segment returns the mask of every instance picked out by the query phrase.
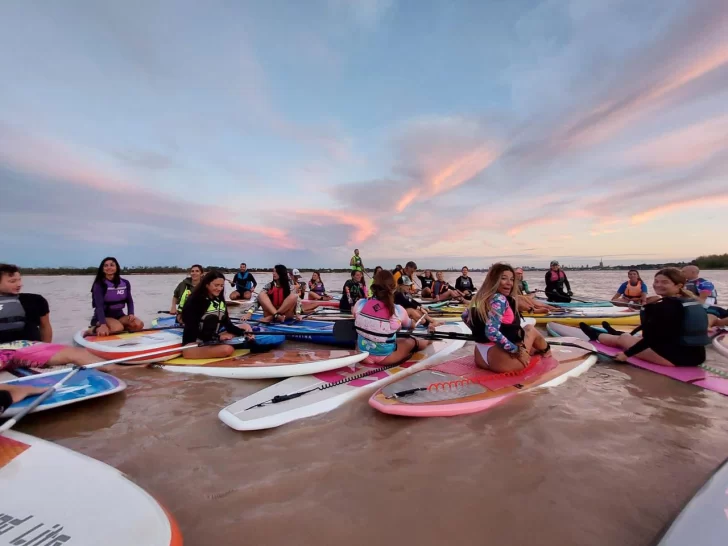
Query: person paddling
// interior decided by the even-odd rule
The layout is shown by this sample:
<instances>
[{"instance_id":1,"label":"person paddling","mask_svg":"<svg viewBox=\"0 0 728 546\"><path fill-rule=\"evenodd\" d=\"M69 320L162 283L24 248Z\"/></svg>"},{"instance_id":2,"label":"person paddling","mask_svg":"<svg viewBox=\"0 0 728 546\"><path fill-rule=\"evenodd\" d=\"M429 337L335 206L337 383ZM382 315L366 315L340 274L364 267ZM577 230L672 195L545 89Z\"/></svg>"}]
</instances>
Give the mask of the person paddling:
<instances>
[{"instance_id":1,"label":"person paddling","mask_svg":"<svg viewBox=\"0 0 728 546\"><path fill-rule=\"evenodd\" d=\"M73 364L84 365L96 362L100 360L85 349L53 343L53 332L48 301L42 295L22 292L23 283L20 269L14 264L0 264L0 370L13 369L21 367L36 368Z\"/></svg>"},{"instance_id":2,"label":"person paddling","mask_svg":"<svg viewBox=\"0 0 728 546\"><path fill-rule=\"evenodd\" d=\"M249 325L241 322L241 327L236 326L230 319L225 302L224 289L226 280L223 273L213 270L204 275L199 284L193 291L186 302L182 311L184 326L182 344L224 341L248 334L253 330ZM208 346L187 348L183 352L183 357L189 359L222 358L232 355L234 351L234 346L226 344L219 344Z\"/></svg>"},{"instance_id":3,"label":"person paddling","mask_svg":"<svg viewBox=\"0 0 728 546\"><path fill-rule=\"evenodd\" d=\"M550 263L550 270L545 275L545 279L546 287L545 291L548 301L563 303L569 303L573 294L567 277L565 273L562 269L558 261L555 260Z\"/></svg>"},{"instance_id":4,"label":"person paddling","mask_svg":"<svg viewBox=\"0 0 728 546\"><path fill-rule=\"evenodd\" d=\"M417 352L426 348L431 342L423 339L396 337L396 333L403 328L412 328L413 323L405 310L394 302L394 297L396 285L392 273L386 270L381 270L374 275L374 281L372 288L374 294L372 298L359 300L352 309L355 319L355 326L358 332L357 341L357 349L361 352L368 352L369 356L362 362L368 364L386 365L404 362Z\"/></svg>"},{"instance_id":5,"label":"person paddling","mask_svg":"<svg viewBox=\"0 0 728 546\"><path fill-rule=\"evenodd\" d=\"M633 303L643 305L647 302L648 290L646 283L641 278L638 270L631 268L628 272L628 280L622 283L613 297L611 301Z\"/></svg>"},{"instance_id":6,"label":"person paddling","mask_svg":"<svg viewBox=\"0 0 728 546\"><path fill-rule=\"evenodd\" d=\"M91 289L94 312L91 322L91 327L85 335L107 336L111 334L119 333L125 330L132 332L144 329L144 323L134 315L134 304L130 282L120 276L121 267L115 257L106 257L100 264ZM126 307L128 314L123 314Z\"/></svg>"},{"instance_id":7,"label":"person paddling","mask_svg":"<svg viewBox=\"0 0 728 546\"><path fill-rule=\"evenodd\" d=\"M708 316L700 301L685 289L687 281L684 274L677 268L664 268L657 272L654 278L653 287L655 293L659 298L644 305L641 316L642 337L638 337L612 329L608 323L602 323L608 332L606 334L583 323L579 324L580 329L593 341L597 341L608 346L623 349L614 358L619 361L625 361L632 355L652 363L664 366L698 366L706 360L705 345L711 342L707 335L708 325Z\"/></svg>"},{"instance_id":8,"label":"person paddling","mask_svg":"<svg viewBox=\"0 0 728 546\"><path fill-rule=\"evenodd\" d=\"M264 317L260 322L283 322L288 318L294 318L298 311L298 303L299 299L296 291L291 289L291 285L288 270L284 265L278 264L272 269L272 281L266 284L261 291L258 297L258 302L264 313Z\"/></svg>"},{"instance_id":9,"label":"person paddling","mask_svg":"<svg viewBox=\"0 0 728 546\"><path fill-rule=\"evenodd\" d=\"M204 272L203 268L200 264L195 264L190 267L189 274L190 276L181 281L175 289L173 294L172 305L169 314L177 316L177 322L181 324L182 319L181 314L183 308L190 295L196 286L198 286Z\"/></svg>"},{"instance_id":10,"label":"person paddling","mask_svg":"<svg viewBox=\"0 0 728 546\"><path fill-rule=\"evenodd\" d=\"M469 271L468 267L463 267L461 271L461 275L456 280L455 289L461 293L466 300L471 300L475 291L473 281L471 277L469 277Z\"/></svg>"},{"instance_id":11,"label":"person paddling","mask_svg":"<svg viewBox=\"0 0 728 546\"><path fill-rule=\"evenodd\" d=\"M257 282L252 273L247 270L247 263L240 263L240 269L229 283L235 288L230 295L230 300L233 301L241 299L248 300L252 299L253 292L257 286Z\"/></svg>"},{"instance_id":12,"label":"person paddling","mask_svg":"<svg viewBox=\"0 0 728 546\"><path fill-rule=\"evenodd\" d=\"M490 268L482 285L472 302L466 318L476 340L474 355L477 366L499 373L518 371L528 366L533 354L540 354L546 357L550 356L550 347L543 336L531 325L521 327L521 319L514 296L515 284L515 272L509 264L497 263Z\"/></svg>"}]
</instances>

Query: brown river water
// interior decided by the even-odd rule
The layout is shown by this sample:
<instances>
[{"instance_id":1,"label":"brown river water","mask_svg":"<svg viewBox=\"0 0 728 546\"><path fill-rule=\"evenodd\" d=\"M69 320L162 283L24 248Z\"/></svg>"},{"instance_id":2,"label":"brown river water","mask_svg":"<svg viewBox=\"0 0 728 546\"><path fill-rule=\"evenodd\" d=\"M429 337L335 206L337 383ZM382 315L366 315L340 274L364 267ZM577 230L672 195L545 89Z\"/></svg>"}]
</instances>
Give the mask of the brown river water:
<instances>
[{"instance_id":1,"label":"brown river water","mask_svg":"<svg viewBox=\"0 0 728 546\"><path fill-rule=\"evenodd\" d=\"M137 367L112 370L129 384L125 393L27 417L17 429L56 442L118 468L163 503L178 521L187 545L370 545L376 543L431 545L648 545L728 454L728 398L635 368L599 363L583 375L551 389L525 393L485 413L450 418L406 419L376 413L362 397L332 412L267 431L244 433L229 429L216 418L219 409L274 382L215 379ZM91 277L26 277L24 291L43 294L49 301L56 342L70 343L73 332L89 323ZM157 310L168 309L179 275L130 276L138 315L150 324ZM626 276L626 272L568 272L574 294L610 297ZM702 273L716 284L720 294L728 295L728 271ZM340 289L346 275L324 276L329 289ZM526 274L533 288L543 287L543 272ZM728 369L726 360L710 349L709 362ZM642 275L650 287L654 271ZM485 274L472 275L479 285ZM259 282L271 277L255 274ZM458 274L446 275L452 283Z\"/></svg>"}]
</instances>

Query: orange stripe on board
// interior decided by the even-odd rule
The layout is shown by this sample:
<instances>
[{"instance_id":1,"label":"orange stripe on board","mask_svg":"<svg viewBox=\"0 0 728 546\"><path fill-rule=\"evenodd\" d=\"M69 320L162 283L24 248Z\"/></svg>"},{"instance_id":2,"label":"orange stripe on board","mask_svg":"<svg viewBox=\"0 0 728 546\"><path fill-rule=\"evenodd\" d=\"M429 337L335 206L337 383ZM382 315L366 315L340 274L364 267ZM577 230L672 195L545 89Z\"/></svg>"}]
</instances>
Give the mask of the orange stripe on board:
<instances>
[{"instance_id":1,"label":"orange stripe on board","mask_svg":"<svg viewBox=\"0 0 728 546\"><path fill-rule=\"evenodd\" d=\"M30 445L26 444L4 436L0 436L0 468L2 468L11 461L17 457L30 447Z\"/></svg>"}]
</instances>

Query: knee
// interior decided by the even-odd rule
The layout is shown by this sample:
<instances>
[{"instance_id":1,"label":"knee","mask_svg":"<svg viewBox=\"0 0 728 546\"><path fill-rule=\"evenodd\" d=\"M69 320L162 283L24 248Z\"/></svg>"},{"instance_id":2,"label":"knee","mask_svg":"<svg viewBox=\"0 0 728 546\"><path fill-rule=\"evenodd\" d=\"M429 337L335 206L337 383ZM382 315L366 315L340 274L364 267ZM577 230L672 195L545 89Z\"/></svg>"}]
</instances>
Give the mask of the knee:
<instances>
[{"instance_id":1,"label":"knee","mask_svg":"<svg viewBox=\"0 0 728 546\"><path fill-rule=\"evenodd\" d=\"M235 348L231 345L222 345L222 352L224 357L231 356L234 352Z\"/></svg>"}]
</instances>

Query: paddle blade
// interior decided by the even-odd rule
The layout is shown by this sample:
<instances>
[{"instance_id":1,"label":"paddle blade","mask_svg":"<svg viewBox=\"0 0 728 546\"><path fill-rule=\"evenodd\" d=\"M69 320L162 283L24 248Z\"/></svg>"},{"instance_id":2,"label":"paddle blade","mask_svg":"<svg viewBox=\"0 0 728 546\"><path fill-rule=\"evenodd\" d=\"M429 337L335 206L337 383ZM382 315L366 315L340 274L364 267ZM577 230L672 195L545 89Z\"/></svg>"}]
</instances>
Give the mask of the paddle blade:
<instances>
[{"instance_id":1,"label":"paddle blade","mask_svg":"<svg viewBox=\"0 0 728 546\"><path fill-rule=\"evenodd\" d=\"M336 340L339 341L356 342L358 335L355 326L354 320L341 320L334 323L333 331L333 335Z\"/></svg>"}]
</instances>

